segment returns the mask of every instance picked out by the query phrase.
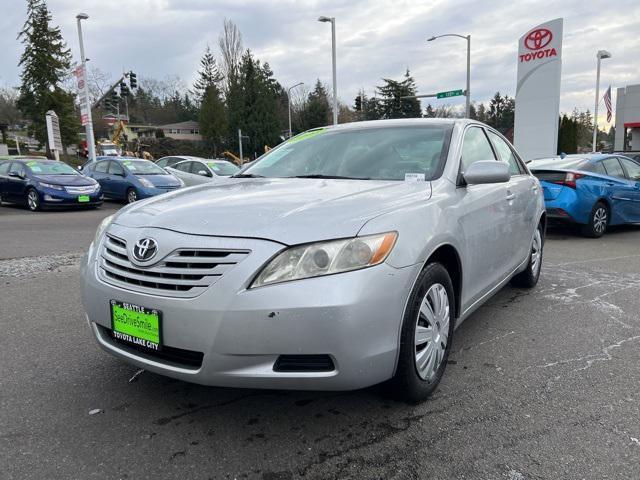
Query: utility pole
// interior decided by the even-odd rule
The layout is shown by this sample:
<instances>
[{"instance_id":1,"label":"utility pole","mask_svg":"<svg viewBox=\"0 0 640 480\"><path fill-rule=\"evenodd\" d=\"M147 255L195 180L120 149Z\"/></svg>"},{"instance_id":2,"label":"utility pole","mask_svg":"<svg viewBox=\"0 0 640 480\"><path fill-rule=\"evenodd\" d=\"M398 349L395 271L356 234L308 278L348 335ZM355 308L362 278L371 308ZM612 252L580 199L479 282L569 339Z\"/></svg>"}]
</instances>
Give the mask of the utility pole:
<instances>
[{"instance_id":1,"label":"utility pole","mask_svg":"<svg viewBox=\"0 0 640 480\"><path fill-rule=\"evenodd\" d=\"M85 20L90 17L85 13L80 13L76 15L77 23L77 28L78 32L81 57L83 85L82 92L84 96L84 106L86 118L83 118L83 124L85 120L85 131L87 143L89 160L94 162L96 159L95 142L92 121L91 106L87 82L86 61L81 24L81 20Z\"/></svg>"}]
</instances>

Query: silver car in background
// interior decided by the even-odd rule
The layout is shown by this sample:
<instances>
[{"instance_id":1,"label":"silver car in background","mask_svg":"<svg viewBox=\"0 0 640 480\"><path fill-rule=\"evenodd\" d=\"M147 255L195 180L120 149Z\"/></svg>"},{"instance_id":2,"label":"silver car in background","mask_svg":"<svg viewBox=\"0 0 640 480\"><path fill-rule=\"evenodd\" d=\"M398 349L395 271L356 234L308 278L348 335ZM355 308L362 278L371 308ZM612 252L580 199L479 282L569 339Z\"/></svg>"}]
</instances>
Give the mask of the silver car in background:
<instances>
[{"instance_id":1,"label":"silver car in background","mask_svg":"<svg viewBox=\"0 0 640 480\"><path fill-rule=\"evenodd\" d=\"M182 180L186 186L191 186L206 183L223 181L240 171L239 167L229 161L221 159L194 159L190 160L184 160L167 167L164 169Z\"/></svg>"},{"instance_id":2,"label":"silver car in background","mask_svg":"<svg viewBox=\"0 0 640 480\"><path fill-rule=\"evenodd\" d=\"M533 288L540 274L546 218L540 185L505 138L486 125L469 120L407 119L352 123L304 132L270 151L249 168L223 184L199 186L130 205L102 223L82 264L82 295L89 325L102 349L138 367L187 381L216 386L324 390L349 390L389 381L395 393L411 402L424 399L435 389L445 369L455 329L508 281L522 287Z\"/></svg>"}]
</instances>

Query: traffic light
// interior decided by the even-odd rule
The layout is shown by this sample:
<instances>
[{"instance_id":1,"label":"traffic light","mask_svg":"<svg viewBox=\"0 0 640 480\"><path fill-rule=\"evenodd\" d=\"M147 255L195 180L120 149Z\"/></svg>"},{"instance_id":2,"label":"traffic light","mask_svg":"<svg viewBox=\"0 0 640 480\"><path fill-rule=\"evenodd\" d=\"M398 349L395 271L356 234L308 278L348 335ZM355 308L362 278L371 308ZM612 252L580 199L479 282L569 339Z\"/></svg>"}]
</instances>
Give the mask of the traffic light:
<instances>
[{"instance_id":1,"label":"traffic light","mask_svg":"<svg viewBox=\"0 0 640 480\"><path fill-rule=\"evenodd\" d=\"M123 97L128 96L130 93L129 87L127 85L123 80L119 85L120 87L120 96Z\"/></svg>"},{"instance_id":2,"label":"traffic light","mask_svg":"<svg viewBox=\"0 0 640 480\"><path fill-rule=\"evenodd\" d=\"M132 89L136 89L137 87L137 75L133 72L129 72L129 78L130 88Z\"/></svg>"},{"instance_id":3,"label":"traffic light","mask_svg":"<svg viewBox=\"0 0 640 480\"><path fill-rule=\"evenodd\" d=\"M358 111L362 111L362 97L363 96L359 95L355 98L355 110Z\"/></svg>"}]
</instances>

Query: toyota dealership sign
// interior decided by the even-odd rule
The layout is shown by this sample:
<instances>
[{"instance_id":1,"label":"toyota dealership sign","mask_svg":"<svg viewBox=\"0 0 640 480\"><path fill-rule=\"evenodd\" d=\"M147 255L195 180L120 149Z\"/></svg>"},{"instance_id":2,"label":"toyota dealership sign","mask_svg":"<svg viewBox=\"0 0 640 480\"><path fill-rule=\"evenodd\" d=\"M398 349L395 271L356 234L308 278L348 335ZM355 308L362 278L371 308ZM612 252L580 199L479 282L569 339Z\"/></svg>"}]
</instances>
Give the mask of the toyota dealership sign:
<instances>
[{"instance_id":1,"label":"toyota dealership sign","mask_svg":"<svg viewBox=\"0 0 640 480\"><path fill-rule=\"evenodd\" d=\"M524 34L519 40L517 63L518 67L516 97L514 144L526 160L530 159L556 155L557 147L561 67L563 19L556 19L535 27Z\"/></svg>"}]
</instances>

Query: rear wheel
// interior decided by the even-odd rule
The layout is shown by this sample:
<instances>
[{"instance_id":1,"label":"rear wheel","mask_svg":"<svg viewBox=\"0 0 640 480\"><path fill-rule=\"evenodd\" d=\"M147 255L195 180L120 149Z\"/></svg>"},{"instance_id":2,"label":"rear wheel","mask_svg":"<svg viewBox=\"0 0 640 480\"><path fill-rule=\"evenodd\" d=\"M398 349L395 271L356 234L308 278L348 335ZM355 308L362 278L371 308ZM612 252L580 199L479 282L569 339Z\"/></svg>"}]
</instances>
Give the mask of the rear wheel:
<instances>
[{"instance_id":1,"label":"rear wheel","mask_svg":"<svg viewBox=\"0 0 640 480\"><path fill-rule=\"evenodd\" d=\"M400 352L396 375L390 382L393 394L406 401L415 402L425 400L436 388L444 372L451 346L455 317L455 298L451 279L446 269L440 263L431 263L422 271L410 296L402 327Z\"/></svg>"},{"instance_id":2,"label":"rear wheel","mask_svg":"<svg viewBox=\"0 0 640 480\"><path fill-rule=\"evenodd\" d=\"M511 281L512 285L523 288L532 288L537 284L540 274L542 262L544 241L543 234L543 226L541 222L535 231L530 253L528 264L526 269L513 277Z\"/></svg>"},{"instance_id":3,"label":"rear wheel","mask_svg":"<svg viewBox=\"0 0 640 480\"><path fill-rule=\"evenodd\" d=\"M591 211L589 219L589 223L582 227L582 234L591 238L599 238L606 232L610 219L610 214L608 206L599 200L594 206Z\"/></svg>"},{"instance_id":4,"label":"rear wheel","mask_svg":"<svg viewBox=\"0 0 640 480\"><path fill-rule=\"evenodd\" d=\"M129 188L127 191L126 198L126 202L130 204L136 202L138 198L136 190L133 188Z\"/></svg>"},{"instance_id":5,"label":"rear wheel","mask_svg":"<svg viewBox=\"0 0 640 480\"><path fill-rule=\"evenodd\" d=\"M31 188L27 193L27 207L32 211L37 211L41 209L41 204L39 195L36 190Z\"/></svg>"}]
</instances>

